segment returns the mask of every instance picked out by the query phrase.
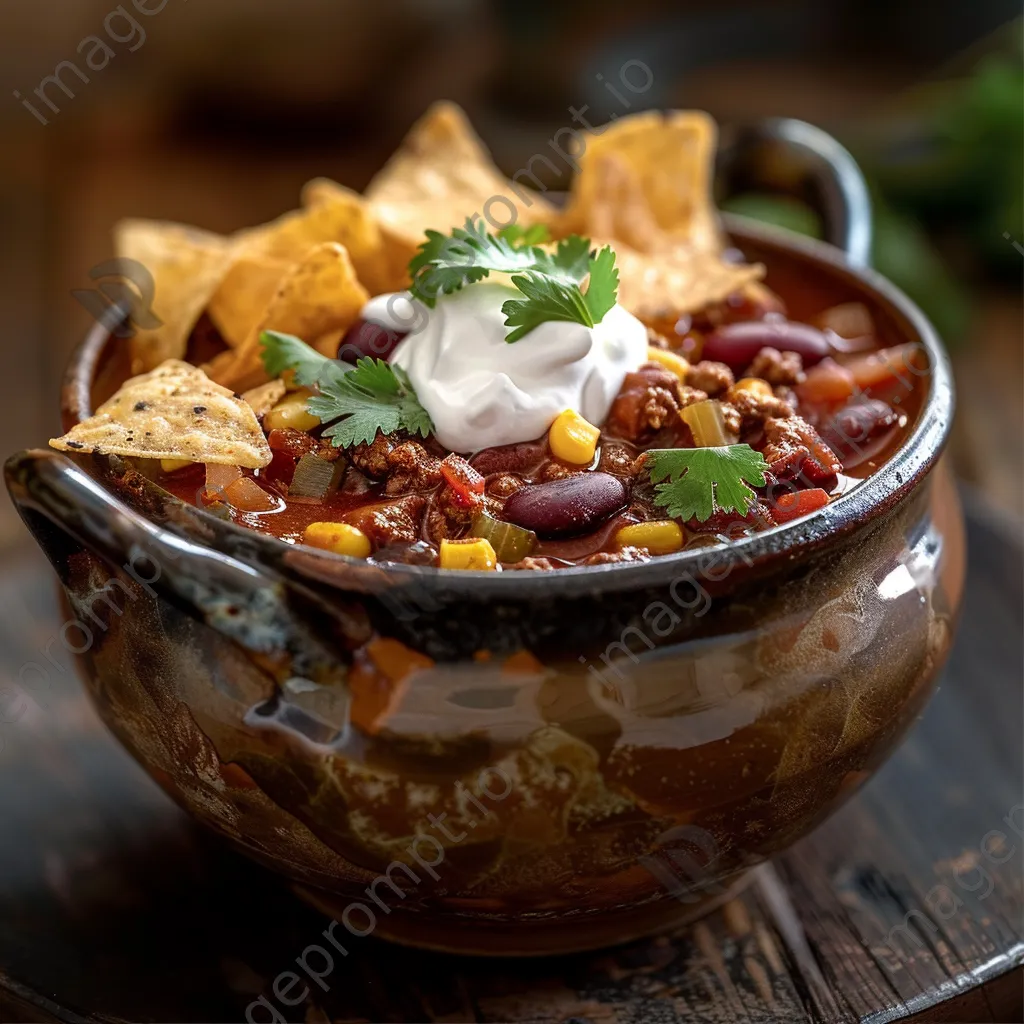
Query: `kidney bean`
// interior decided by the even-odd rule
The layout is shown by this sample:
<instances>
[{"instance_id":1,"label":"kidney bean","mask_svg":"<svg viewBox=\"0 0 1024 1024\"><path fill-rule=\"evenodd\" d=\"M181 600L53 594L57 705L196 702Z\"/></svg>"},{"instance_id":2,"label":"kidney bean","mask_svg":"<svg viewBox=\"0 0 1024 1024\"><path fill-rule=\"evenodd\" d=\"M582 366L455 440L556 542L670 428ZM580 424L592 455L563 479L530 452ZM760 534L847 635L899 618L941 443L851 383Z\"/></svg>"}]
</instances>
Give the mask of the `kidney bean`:
<instances>
[{"instance_id":1,"label":"kidney bean","mask_svg":"<svg viewBox=\"0 0 1024 1024\"><path fill-rule=\"evenodd\" d=\"M824 423L821 428L821 436L840 459L846 470L860 463L864 457L864 444L886 432L896 424L898 417L894 410L884 402L876 399L864 399L849 404Z\"/></svg>"},{"instance_id":2,"label":"kidney bean","mask_svg":"<svg viewBox=\"0 0 1024 1024\"><path fill-rule=\"evenodd\" d=\"M358 358L365 357L377 358L387 360L402 339L406 336L404 332L399 332L359 318L349 329L343 337L339 345L337 358L343 361L354 363Z\"/></svg>"},{"instance_id":3,"label":"kidney bean","mask_svg":"<svg viewBox=\"0 0 1024 1024\"><path fill-rule=\"evenodd\" d=\"M541 538L565 537L582 534L594 529L626 505L628 498L627 488L620 479L602 472L583 472L566 478L543 483L524 486L509 496L505 503L502 518L514 524L534 531Z\"/></svg>"},{"instance_id":4,"label":"kidney bean","mask_svg":"<svg viewBox=\"0 0 1024 1024\"><path fill-rule=\"evenodd\" d=\"M784 320L780 321L752 321L727 324L717 328L705 338L701 355L703 359L725 363L736 373L741 372L754 358L762 347L772 347L781 352L794 352L801 355L805 368L816 364L832 351L827 334L809 325Z\"/></svg>"}]
</instances>

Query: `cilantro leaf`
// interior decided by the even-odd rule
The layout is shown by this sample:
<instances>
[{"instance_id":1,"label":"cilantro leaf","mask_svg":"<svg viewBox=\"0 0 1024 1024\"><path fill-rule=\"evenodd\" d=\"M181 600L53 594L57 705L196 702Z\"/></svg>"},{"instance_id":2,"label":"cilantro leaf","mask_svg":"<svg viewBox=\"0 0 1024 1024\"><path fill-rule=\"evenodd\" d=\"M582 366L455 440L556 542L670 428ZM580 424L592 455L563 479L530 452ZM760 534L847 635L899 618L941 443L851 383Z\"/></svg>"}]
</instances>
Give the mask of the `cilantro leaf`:
<instances>
[{"instance_id":1,"label":"cilantro leaf","mask_svg":"<svg viewBox=\"0 0 1024 1024\"><path fill-rule=\"evenodd\" d=\"M574 235L559 241L553 253L528 242L547 231L509 225L494 236L486 231L483 222L470 217L463 228L455 228L448 237L432 229L409 265L412 295L433 309L440 294L449 294L487 278L492 271L513 274L512 282L526 298L508 300L503 306L507 326L515 328L505 339L511 343L519 340L541 323L556 320L581 323L590 328L599 323L616 302L618 278L614 252L609 246L596 253L591 251L589 239ZM591 280L586 293L579 287L588 274Z\"/></svg>"},{"instance_id":2,"label":"cilantro leaf","mask_svg":"<svg viewBox=\"0 0 1024 1024\"><path fill-rule=\"evenodd\" d=\"M300 386L314 386L321 374L328 373L332 361L294 336L274 331L263 331L260 336L261 355L264 366L269 376L273 378L279 377L290 370L294 372L295 383Z\"/></svg>"},{"instance_id":3,"label":"cilantro leaf","mask_svg":"<svg viewBox=\"0 0 1024 1024\"><path fill-rule=\"evenodd\" d=\"M516 342L542 323L553 321L575 322L591 328L600 321L615 304L618 279L614 252L610 247L606 247L592 258L585 250L583 255L591 276L586 293L582 292L578 284L537 272L515 276L511 280L526 299L509 299L502 306L507 326L515 328L505 339L508 343ZM561 248L555 259L562 257L569 267L579 263L580 257L575 241L586 241L574 236L566 241L567 245L563 256Z\"/></svg>"},{"instance_id":4,"label":"cilantro leaf","mask_svg":"<svg viewBox=\"0 0 1024 1024\"><path fill-rule=\"evenodd\" d=\"M542 251L531 247L517 249L510 241L487 233L482 222L468 217L463 228L454 228L449 237L431 229L426 232L427 238L409 264L409 274L412 280L410 292L432 309L435 305L439 294L449 294L488 276L491 271L512 273L532 267Z\"/></svg>"},{"instance_id":5,"label":"cilantro leaf","mask_svg":"<svg viewBox=\"0 0 1024 1024\"><path fill-rule=\"evenodd\" d=\"M517 341L542 323L552 321L578 322L588 327L595 325L582 293L577 284L568 285L537 274L514 276L511 280L526 299L509 299L502 304L502 311L506 317L506 326L517 328L506 336L506 342L511 343Z\"/></svg>"},{"instance_id":6,"label":"cilantro leaf","mask_svg":"<svg viewBox=\"0 0 1024 1024\"><path fill-rule=\"evenodd\" d=\"M745 516L756 500L756 495L749 485L762 486L765 482L766 464L762 455L744 443L726 446L685 449L653 449L646 453L645 464L655 488L655 503L667 509L669 515L674 518L707 521L716 510L737 512Z\"/></svg>"},{"instance_id":7,"label":"cilantro leaf","mask_svg":"<svg viewBox=\"0 0 1024 1024\"><path fill-rule=\"evenodd\" d=\"M287 371L294 371L296 382L303 386L316 386L318 393L307 400L306 409L327 425L322 435L332 439L336 447L348 447L363 441L372 442L378 431L388 435L401 430L426 437L433 431L433 425L429 415L420 404L405 371L382 360L363 357L352 368L323 356L296 337L275 332L264 332L261 336L263 363L269 374L276 377Z\"/></svg>"},{"instance_id":8,"label":"cilantro leaf","mask_svg":"<svg viewBox=\"0 0 1024 1024\"><path fill-rule=\"evenodd\" d=\"M577 235L573 235L559 241L554 256L545 253L551 263L550 274L559 272L564 275L566 279L580 283L591 270L591 252L589 239Z\"/></svg>"},{"instance_id":9,"label":"cilantro leaf","mask_svg":"<svg viewBox=\"0 0 1024 1024\"><path fill-rule=\"evenodd\" d=\"M607 246L589 260L590 280L584 298L594 324L599 323L614 306L616 301L619 278L614 251Z\"/></svg>"},{"instance_id":10,"label":"cilantro leaf","mask_svg":"<svg viewBox=\"0 0 1024 1024\"><path fill-rule=\"evenodd\" d=\"M550 241L550 232L546 225L536 223L525 229L520 225L512 223L499 230L498 237L507 241L511 244L518 247L539 245Z\"/></svg>"}]
</instances>

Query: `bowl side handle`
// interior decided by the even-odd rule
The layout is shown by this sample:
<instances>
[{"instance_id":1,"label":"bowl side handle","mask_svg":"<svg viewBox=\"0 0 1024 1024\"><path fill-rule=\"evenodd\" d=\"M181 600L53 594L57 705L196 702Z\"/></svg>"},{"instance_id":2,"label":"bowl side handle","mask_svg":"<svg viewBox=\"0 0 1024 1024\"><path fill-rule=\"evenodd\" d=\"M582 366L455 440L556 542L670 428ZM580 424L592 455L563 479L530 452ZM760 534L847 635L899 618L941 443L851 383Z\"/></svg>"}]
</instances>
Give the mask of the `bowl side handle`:
<instances>
[{"instance_id":1,"label":"bowl side handle","mask_svg":"<svg viewBox=\"0 0 1024 1024\"><path fill-rule=\"evenodd\" d=\"M312 624L325 609L303 607L308 595L299 595L267 566L247 563L155 524L126 505L66 456L50 450L29 450L10 457L5 466L5 482L20 516L53 565L65 586L70 582L72 556L86 552L111 567L111 579L128 576L151 595L168 601L255 655L283 657L290 664L289 672L319 677L333 670L336 659L313 631Z\"/></svg>"},{"instance_id":2,"label":"bowl side handle","mask_svg":"<svg viewBox=\"0 0 1024 1024\"><path fill-rule=\"evenodd\" d=\"M730 126L723 130L719 148L716 175L718 187L725 196L754 191L785 195L802 200L821 216L825 240L844 251L851 265L862 267L870 265L872 238L872 219L870 196L860 168L852 156L835 138L816 126L792 118L768 118L757 122Z\"/></svg>"}]
</instances>

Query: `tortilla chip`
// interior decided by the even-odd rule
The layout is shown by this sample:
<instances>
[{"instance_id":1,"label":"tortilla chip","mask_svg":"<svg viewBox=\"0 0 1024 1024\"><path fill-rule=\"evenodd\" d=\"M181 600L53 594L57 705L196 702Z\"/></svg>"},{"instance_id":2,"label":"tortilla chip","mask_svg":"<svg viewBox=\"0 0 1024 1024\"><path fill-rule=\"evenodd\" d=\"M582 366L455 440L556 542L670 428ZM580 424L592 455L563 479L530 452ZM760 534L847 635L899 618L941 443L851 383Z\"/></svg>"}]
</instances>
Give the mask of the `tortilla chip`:
<instances>
[{"instance_id":1,"label":"tortilla chip","mask_svg":"<svg viewBox=\"0 0 1024 1024\"><path fill-rule=\"evenodd\" d=\"M251 406L225 388L214 383L198 368L177 360L168 360L149 373L129 379L116 394L98 408L95 414L72 428L67 434L49 442L58 451L91 452L154 459L165 459L260 468L270 462L272 454Z\"/></svg>"},{"instance_id":2,"label":"tortilla chip","mask_svg":"<svg viewBox=\"0 0 1024 1024\"><path fill-rule=\"evenodd\" d=\"M285 260L254 253L235 258L208 305L206 312L229 347L237 347L247 339L265 314L268 306L293 264Z\"/></svg>"},{"instance_id":3,"label":"tortilla chip","mask_svg":"<svg viewBox=\"0 0 1024 1024\"><path fill-rule=\"evenodd\" d=\"M262 419L287 393L286 383L280 379L275 379L242 393L242 399L249 404L257 418Z\"/></svg>"},{"instance_id":4,"label":"tortilla chip","mask_svg":"<svg viewBox=\"0 0 1024 1024\"><path fill-rule=\"evenodd\" d=\"M315 179L303 189L303 209L291 212L267 224L238 233L233 240L239 256L259 257L281 260L293 265L304 259L312 248L327 242L335 242L345 246L361 281L375 291L388 290L387 263L380 228L373 216L365 199L357 193L327 179ZM274 296L272 291L267 297L267 301Z\"/></svg>"},{"instance_id":5,"label":"tortilla chip","mask_svg":"<svg viewBox=\"0 0 1024 1024\"><path fill-rule=\"evenodd\" d=\"M323 240L338 242L346 247L361 282L374 294L397 290L405 282L405 266L400 267L396 276L381 229L366 199L359 194L327 178L317 178L307 183L302 189L302 201L307 215L328 234Z\"/></svg>"},{"instance_id":6,"label":"tortilla chip","mask_svg":"<svg viewBox=\"0 0 1024 1024\"><path fill-rule=\"evenodd\" d=\"M230 243L221 236L181 225L163 222L131 219L119 222L114 229L116 253L119 257L140 262L152 275L155 286L152 311L163 323L155 329L138 329L130 343L132 372L137 373L151 369L166 360L184 358L190 333L227 270L230 254Z\"/></svg>"},{"instance_id":7,"label":"tortilla chip","mask_svg":"<svg viewBox=\"0 0 1024 1024\"><path fill-rule=\"evenodd\" d=\"M346 248L336 243L324 243L309 252L306 258L292 269L282 282L261 320L241 346L220 354L204 368L214 380L236 390L254 387L267 380L261 357L260 334L265 330L274 330L312 340L350 326L357 318L370 296L357 278Z\"/></svg>"},{"instance_id":8,"label":"tortilla chip","mask_svg":"<svg viewBox=\"0 0 1024 1024\"><path fill-rule=\"evenodd\" d=\"M454 227L461 227L469 216L481 216L496 229L513 222L525 227L537 222L550 223L556 214L552 206L537 193L502 176L460 107L447 101L434 104L412 128L398 150L365 190L371 211L381 225L392 269L402 271L402 284L407 283L404 270L429 228L448 233Z\"/></svg>"},{"instance_id":9,"label":"tortilla chip","mask_svg":"<svg viewBox=\"0 0 1024 1024\"><path fill-rule=\"evenodd\" d=\"M712 197L713 166L716 143L716 126L710 115L695 111L647 112L623 118L603 128L600 134L585 134L586 148L577 158L580 170L572 186L568 207L560 223L562 232L606 236L609 217L615 227L610 235L643 251L654 252L684 245L698 251L721 252L725 243ZM624 212L617 216L624 192L631 193L631 209L643 205L646 228L643 237L630 227Z\"/></svg>"},{"instance_id":10,"label":"tortilla chip","mask_svg":"<svg viewBox=\"0 0 1024 1024\"><path fill-rule=\"evenodd\" d=\"M660 324L667 320L673 322L685 313L695 313L744 289L764 275L764 266L728 263L716 254L696 251L683 247L653 254L639 252L619 242L594 242L595 245L611 244L615 251L619 277L618 303L649 325Z\"/></svg>"}]
</instances>

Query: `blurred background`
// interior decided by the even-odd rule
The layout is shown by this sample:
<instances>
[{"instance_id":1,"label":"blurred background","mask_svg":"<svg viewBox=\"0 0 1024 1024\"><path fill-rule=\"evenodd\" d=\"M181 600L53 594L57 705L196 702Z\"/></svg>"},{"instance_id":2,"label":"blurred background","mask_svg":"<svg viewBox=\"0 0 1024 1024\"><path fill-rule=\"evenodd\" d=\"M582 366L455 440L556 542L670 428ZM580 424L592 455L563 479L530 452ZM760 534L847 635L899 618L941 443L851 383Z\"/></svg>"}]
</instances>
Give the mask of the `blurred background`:
<instances>
[{"instance_id":1,"label":"blurred background","mask_svg":"<svg viewBox=\"0 0 1024 1024\"><path fill-rule=\"evenodd\" d=\"M178 220L225 232L268 219L297 205L300 184L320 173L361 188L430 101L444 96L462 103L505 171L515 171L586 103L592 124L619 107L600 79L635 58L652 68L655 84L641 97L648 107L703 107L725 124L775 114L807 119L834 133L856 154L869 177L876 204L875 264L923 305L948 343L959 381L960 411L952 449L958 472L1010 517L1021 516L1024 224L1024 81L1019 0L830 0L563 2L512 0L125 0L5 0L0 9L0 130L3 134L0 197L2 224L0 421L5 453L43 442L56 429L59 380L65 359L92 319L70 293L90 286L89 269L111 256L110 224L125 214ZM812 211L756 194L732 198L730 207L813 234L818 228ZM19 537L17 519L6 501L0 509L0 544ZM45 105L34 92L58 67L64 88L50 82Z\"/></svg>"}]
</instances>

